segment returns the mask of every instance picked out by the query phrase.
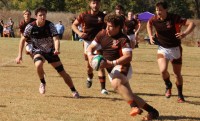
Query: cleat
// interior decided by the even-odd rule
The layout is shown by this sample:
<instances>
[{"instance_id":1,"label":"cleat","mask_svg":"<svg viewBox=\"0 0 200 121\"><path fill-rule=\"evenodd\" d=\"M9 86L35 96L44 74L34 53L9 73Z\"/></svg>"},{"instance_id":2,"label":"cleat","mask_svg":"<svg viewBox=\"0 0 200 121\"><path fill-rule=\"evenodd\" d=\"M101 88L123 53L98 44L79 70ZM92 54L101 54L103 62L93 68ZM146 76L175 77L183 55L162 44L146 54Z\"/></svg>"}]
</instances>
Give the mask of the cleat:
<instances>
[{"instance_id":1,"label":"cleat","mask_svg":"<svg viewBox=\"0 0 200 121\"><path fill-rule=\"evenodd\" d=\"M80 96L78 92L76 91L74 92L72 92L73 97L76 98L80 98Z\"/></svg>"},{"instance_id":2,"label":"cleat","mask_svg":"<svg viewBox=\"0 0 200 121\"><path fill-rule=\"evenodd\" d=\"M40 94L45 94L45 88L46 84L41 83L39 87L39 90Z\"/></svg>"},{"instance_id":3,"label":"cleat","mask_svg":"<svg viewBox=\"0 0 200 121\"><path fill-rule=\"evenodd\" d=\"M171 89L166 89L165 96L166 98L170 98L171 96Z\"/></svg>"},{"instance_id":4,"label":"cleat","mask_svg":"<svg viewBox=\"0 0 200 121\"><path fill-rule=\"evenodd\" d=\"M158 119L159 115L159 113L156 109L152 112L150 112L146 115L148 116L143 117L142 121L143 119L143 121L147 121L155 119Z\"/></svg>"},{"instance_id":5,"label":"cleat","mask_svg":"<svg viewBox=\"0 0 200 121\"><path fill-rule=\"evenodd\" d=\"M141 109L137 107L132 107L130 114L131 116L135 116L139 114L140 115L141 115L143 111Z\"/></svg>"},{"instance_id":6,"label":"cleat","mask_svg":"<svg viewBox=\"0 0 200 121\"><path fill-rule=\"evenodd\" d=\"M108 91L106 89L102 89L101 91L101 95L102 94L108 95Z\"/></svg>"},{"instance_id":7,"label":"cleat","mask_svg":"<svg viewBox=\"0 0 200 121\"><path fill-rule=\"evenodd\" d=\"M180 103L184 103L185 101L184 96L182 95L180 96L178 96L178 98L177 102Z\"/></svg>"},{"instance_id":8,"label":"cleat","mask_svg":"<svg viewBox=\"0 0 200 121\"><path fill-rule=\"evenodd\" d=\"M92 85L92 80L87 80L86 84L87 88L90 88Z\"/></svg>"}]
</instances>

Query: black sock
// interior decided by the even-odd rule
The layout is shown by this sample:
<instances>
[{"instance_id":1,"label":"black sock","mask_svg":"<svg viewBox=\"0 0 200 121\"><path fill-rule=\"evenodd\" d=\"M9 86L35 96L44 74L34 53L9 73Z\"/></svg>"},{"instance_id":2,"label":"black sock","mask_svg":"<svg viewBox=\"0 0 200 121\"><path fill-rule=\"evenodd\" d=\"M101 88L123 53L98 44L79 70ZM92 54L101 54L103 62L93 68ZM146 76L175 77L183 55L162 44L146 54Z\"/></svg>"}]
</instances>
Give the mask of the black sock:
<instances>
[{"instance_id":1,"label":"black sock","mask_svg":"<svg viewBox=\"0 0 200 121\"><path fill-rule=\"evenodd\" d=\"M94 77L93 73L89 74L88 73L88 77L91 79L93 79L93 75Z\"/></svg>"},{"instance_id":2,"label":"black sock","mask_svg":"<svg viewBox=\"0 0 200 121\"><path fill-rule=\"evenodd\" d=\"M138 107L135 101L131 100L132 101L128 101L128 105L129 104L131 108L134 107Z\"/></svg>"},{"instance_id":3,"label":"black sock","mask_svg":"<svg viewBox=\"0 0 200 121\"><path fill-rule=\"evenodd\" d=\"M41 83L46 84L46 82L44 78L40 79Z\"/></svg>"},{"instance_id":4,"label":"black sock","mask_svg":"<svg viewBox=\"0 0 200 121\"><path fill-rule=\"evenodd\" d=\"M178 85L176 84L178 92L178 96L182 96L183 94L182 93L183 85Z\"/></svg>"},{"instance_id":5,"label":"black sock","mask_svg":"<svg viewBox=\"0 0 200 121\"><path fill-rule=\"evenodd\" d=\"M169 78L165 79L164 80L166 86L166 89L171 89L172 88L172 84Z\"/></svg>"},{"instance_id":6,"label":"black sock","mask_svg":"<svg viewBox=\"0 0 200 121\"><path fill-rule=\"evenodd\" d=\"M72 87L70 88L72 92L75 92L76 91L75 87Z\"/></svg>"},{"instance_id":7,"label":"black sock","mask_svg":"<svg viewBox=\"0 0 200 121\"><path fill-rule=\"evenodd\" d=\"M105 89L106 83L106 77L104 76L98 76L99 80L101 84L101 89Z\"/></svg>"},{"instance_id":8,"label":"black sock","mask_svg":"<svg viewBox=\"0 0 200 121\"><path fill-rule=\"evenodd\" d=\"M143 108L145 110L148 112L152 112L156 110L153 108L153 107L146 103Z\"/></svg>"}]
</instances>

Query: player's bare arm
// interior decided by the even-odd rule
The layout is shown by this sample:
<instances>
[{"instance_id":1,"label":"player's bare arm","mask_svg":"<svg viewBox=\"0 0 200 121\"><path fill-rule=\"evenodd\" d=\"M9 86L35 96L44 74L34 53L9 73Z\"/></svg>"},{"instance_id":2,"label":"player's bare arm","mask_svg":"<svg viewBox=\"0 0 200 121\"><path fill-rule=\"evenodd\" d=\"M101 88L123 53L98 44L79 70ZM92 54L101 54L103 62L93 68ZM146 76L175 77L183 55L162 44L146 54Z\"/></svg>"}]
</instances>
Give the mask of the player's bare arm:
<instances>
[{"instance_id":1,"label":"player's bare arm","mask_svg":"<svg viewBox=\"0 0 200 121\"><path fill-rule=\"evenodd\" d=\"M55 36L53 37L55 49L54 54L56 55L60 54L60 41L58 37L59 36Z\"/></svg>"},{"instance_id":2,"label":"player's bare arm","mask_svg":"<svg viewBox=\"0 0 200 121\"><path fill-rule=\"evenodd\" d=\"M151 45L152 44L154 44L155 40L154 42L153 38L152 25L151 24L148 20L147 25L147 30L149 37Z\"/></svg>"},{"instance_id":3,"label":"player's bare arm","mask_svg":"<svg viewBox=\"0 0 200 121\"><path fill-rule=\"evenodd\" d=\"M90 64L93 57L94 57L93 53L96 47L96 44L92 44L94 43L90 44L88 48L87 49L87 54L89 62Z\"/></svg>"},{"instance_id":4,"label":"player's bare arm","mask_svg":"<svg viewBox=\"0 0 200 121\"><path fill-rule=\"evenodd\" d=\"M177 38L181 39L185 37L190 33L192 32L195 27L195 25L192 21L188 20L187 20L185 25L187 26L186 30L183 32L177 33L175 34Z\"/></svg>"},{"instance_id":5,"label":"player's bare arm","mask_svg":"<svg viewBox=\"0 0 200 121\"><path fill-rule=\"evenodd\" d=\"M83 38L83 39L87 37L87 34L83 32L81 32L78 28L78 27L80 24L77 19L73 22L72 27L73 31L78 34L79 37Z\"/></svg>"},{"instance_id":6,"label":"player's bare arm","mask_svg":"<svg viewBox=\"0 0 200 121\"><path fill-rule=\"evenodd\" d=\"M27 39L23 36L22 36L20 40L19 47L19 49L18 56L15 60L17 64L21 64L20 63L22 60L22 54L24 46L24 44Z\"/></svg>"}]
</instances>

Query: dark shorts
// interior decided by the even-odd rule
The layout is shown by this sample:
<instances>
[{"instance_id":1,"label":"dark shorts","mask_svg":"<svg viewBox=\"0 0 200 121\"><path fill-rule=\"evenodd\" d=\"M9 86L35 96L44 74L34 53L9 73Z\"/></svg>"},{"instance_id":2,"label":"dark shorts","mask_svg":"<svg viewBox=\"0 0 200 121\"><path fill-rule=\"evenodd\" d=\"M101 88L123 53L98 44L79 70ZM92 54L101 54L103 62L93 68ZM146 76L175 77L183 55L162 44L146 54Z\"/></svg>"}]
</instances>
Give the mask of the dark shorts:
<instances>
[{"instance_id":1,"label":"dark shorts","mask_svg":"<svg viewBox=\"0 0 200 121\"><path fill-rule=\"evenodd\" d=\"M39 54L43 56L48 62L49 63L59 62L60 60L60 59L58 55L54 55L53 52L48 53L40 52L36 52L32 54L35 54L33 55Z\"/></svg>"}]
</instances>

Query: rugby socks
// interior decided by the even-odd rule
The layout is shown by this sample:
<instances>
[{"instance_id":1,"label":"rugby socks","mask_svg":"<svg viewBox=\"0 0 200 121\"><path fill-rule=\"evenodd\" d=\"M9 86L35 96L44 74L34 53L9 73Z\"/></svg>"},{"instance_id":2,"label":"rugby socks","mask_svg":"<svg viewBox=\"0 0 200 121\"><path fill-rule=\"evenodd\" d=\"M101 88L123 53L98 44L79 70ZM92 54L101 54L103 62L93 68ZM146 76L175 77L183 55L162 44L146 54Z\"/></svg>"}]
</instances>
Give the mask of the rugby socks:
<instances>
[{"instance_id":1,"label":"rugby socks","mask_svg":"<svg viewBox=\"0 0 200 121\"><path fill-rule=\"evenodd\" d=\"M76 92L76 91L75 87L71 87L70 89L72 92Z\"/></svg>"},{"instance_id":2,"label":"rugby socks","mask_svg":"<svg viewBox=\"0 0 200 121\"><path fill-rule=\"evenodd\" d=\"M105 89L106 83L106 77L104 76L98 76L99 80L101 84L101 89Z\"/></svg>"},{"instance_id":3,"label":"rugby socks","mask_svg":"<svg viewBox=\"0 0 200 121\"><path fill-rule=\"evenodd\" d=\"M41 83L46 84L46 82L44 78L40 79Z\"/></svg>"},{"instance_id":4,"label":"rugby socks","mask_svg":"<svg viewBox=\"0 0 200 121\"><path fill-rule=\"evenodd\" d=\"M176 84L176 85L178 92L178 96L182 96L183 94L182 93L183 85L180 85Z\"/></svg>"},{"instance_id":5,"label":"rugby socks","mask_svg":"<svg viewBox=\"0 0 200 121\"><path fill-rule=\"evenodd\" d=\"M131 108L134 107L138 107L135 101L134 100L130 100L129 102L128 100L128 104L129 104Z\"/></svg>"},{"instance_id":6,"label":"rugby socks","mask_svg":"<svg viewBox=\"0 0 200 121\"><path fill-rule=\"evenodd\" d=\"M88 73L88 78L89 80L87 81L91 81L92 80L94 75L93 74L93 73L89 74Z\"/></svg>"},{"instance_id":7,"label":"rugby socks","mask_svg":"<svg viewBox=\"0 0 200 121\"><path fill-rule=\"evenodd\" d=\"M172 88L172 84L169 78L169 76L166 80L165 78L164 80L166 87L166 89L171 89Z\"/></svg>"},{"instance_id":8,"label":"rugby socks","mask_svg":"<svg viewBox=\"0 0 200 121\"><path fill-rule=\"evenodd\" d=\"M151 106L149 104L145 103L145 106L144 104L143 109L147 111L148 112L153 112L157 109L155 109Z\"/></svg>"}]
</instances>

